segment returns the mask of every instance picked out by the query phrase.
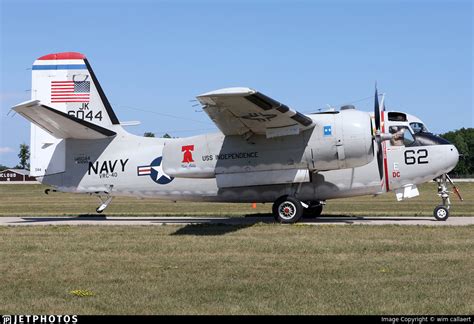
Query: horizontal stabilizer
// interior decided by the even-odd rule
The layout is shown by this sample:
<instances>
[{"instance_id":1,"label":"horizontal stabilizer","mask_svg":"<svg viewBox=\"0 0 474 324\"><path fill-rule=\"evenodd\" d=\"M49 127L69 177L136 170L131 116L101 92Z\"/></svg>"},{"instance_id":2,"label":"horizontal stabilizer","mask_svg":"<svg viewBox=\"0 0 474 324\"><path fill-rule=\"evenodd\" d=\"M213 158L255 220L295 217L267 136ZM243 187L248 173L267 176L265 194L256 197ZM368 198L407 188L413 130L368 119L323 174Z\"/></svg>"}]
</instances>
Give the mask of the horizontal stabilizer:
<instances>
[{"instance_id":1,"label":"horizontal stabilizer","mask_svg":"<svg viewBox=\"0 0 474 324\"><path fill-rule=\"evenodd\" d=\"M115 132L97 125L72 116L53 108L41 104L39 100L31 100L15 106L12 109L33 123L49 133L56 138L61 139L71 138L78 139L100 139L115 136Z\"/></svg>"}]
</instances>

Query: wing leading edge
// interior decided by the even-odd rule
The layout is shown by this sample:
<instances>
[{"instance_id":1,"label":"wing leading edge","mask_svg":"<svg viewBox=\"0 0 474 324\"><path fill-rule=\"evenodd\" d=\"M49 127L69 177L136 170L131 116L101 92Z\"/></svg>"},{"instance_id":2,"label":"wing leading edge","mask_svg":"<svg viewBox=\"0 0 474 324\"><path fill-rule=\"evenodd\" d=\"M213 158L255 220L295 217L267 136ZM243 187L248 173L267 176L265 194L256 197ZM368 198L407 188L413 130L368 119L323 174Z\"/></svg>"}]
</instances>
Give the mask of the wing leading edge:
<instances>
[{"instance_id":1,"label":"wing leading edge","mask_svg":"<svg viewBox=\"0 0 474 324\"><path fill-rule=\"evenodd\" d=\"M223 133L225 135L241 135L249 133L265 135L267 138L299 134L303 130L314 127L314 121L309 117L292 109L285 105L259 92L249 88L227 88L210 92L197 96L200 103L204 106L204 110Z\"/></svg>"}]
</instances>

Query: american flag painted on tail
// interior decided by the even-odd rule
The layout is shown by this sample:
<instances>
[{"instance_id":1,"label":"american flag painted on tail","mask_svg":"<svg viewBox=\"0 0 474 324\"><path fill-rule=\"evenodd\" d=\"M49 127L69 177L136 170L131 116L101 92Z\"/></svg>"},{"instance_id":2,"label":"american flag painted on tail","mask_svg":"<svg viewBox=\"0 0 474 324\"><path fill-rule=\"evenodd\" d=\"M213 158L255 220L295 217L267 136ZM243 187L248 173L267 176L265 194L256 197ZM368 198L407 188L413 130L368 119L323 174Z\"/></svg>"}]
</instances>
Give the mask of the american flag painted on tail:
<instances>
[{"instance_id":1,"label":"american flag painted on tail","mask_svg":"<svg viewBox=\"0 0 474 324\"><path fill-rule=\"evenodd\" d=\"M90 81L51 81L51 103L64 103L73 102L88 103L90 99Z\"/></svg>"}]
</instances>

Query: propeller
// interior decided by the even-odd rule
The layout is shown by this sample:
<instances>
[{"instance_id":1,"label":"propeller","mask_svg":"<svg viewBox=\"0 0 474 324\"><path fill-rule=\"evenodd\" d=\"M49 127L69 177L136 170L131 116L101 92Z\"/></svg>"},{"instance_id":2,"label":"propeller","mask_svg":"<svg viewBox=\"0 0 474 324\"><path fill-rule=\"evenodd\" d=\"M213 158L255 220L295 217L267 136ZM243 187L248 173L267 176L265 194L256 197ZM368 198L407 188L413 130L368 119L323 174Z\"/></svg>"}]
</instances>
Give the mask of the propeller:
<instances>
[{"instance_id":1,"label":"propeller","mask_svg":"<svg viewBox=\"0 0 474 324\"><path fill-rule=\"evenodd\" d=\"M381 106L379 103L377 85L375 88L374 117L375 119L375 131L374 138L377 144L377 160L380 179L381 181L383 178L383 159L382 140L385 140L387 136L381 132L381 116L380 105L382 108L382 114L385 110L384 101L384 95L382 98Z\"/></svg>"},{"instance_id":2,"label":"propeller","mask_svg":"<svg viewBox=\"0 0 474 324\"><path fill-rule=\"evenodd\" d=\"M375 125L376 131L379 131L380 133L380 110L379 106L378 93L377 87L376 85L375 92L375 98L374 109Z\"/></svg>"}]
</instances>

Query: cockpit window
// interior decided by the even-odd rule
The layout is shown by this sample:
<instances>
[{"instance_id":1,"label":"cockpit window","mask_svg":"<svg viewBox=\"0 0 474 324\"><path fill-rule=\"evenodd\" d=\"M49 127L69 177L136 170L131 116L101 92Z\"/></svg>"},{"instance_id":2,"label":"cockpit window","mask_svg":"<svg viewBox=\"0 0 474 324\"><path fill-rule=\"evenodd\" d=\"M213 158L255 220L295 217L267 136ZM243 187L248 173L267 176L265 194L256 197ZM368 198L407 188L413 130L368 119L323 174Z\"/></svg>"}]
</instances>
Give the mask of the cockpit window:
<instances>
[{"instance_id":1,"label":"cockpit window","mask_svg":"<svg viewBox=\"0 0 474 324\"><path fill-rule=\"evenodd\" d=\"M406 126L390 126L389 128L389 132L394 135L390 141L392 146L410 146L415 143L415 140L408 127Z\"/></svg>"},{"instance_id":2,"label":"cockpit window","mask_svg":"<svg viewBox=\"0 0 474 324\"><path fill-rule=\"evenodd\" d=\"M412 129L415 134L420 133L427 133L429 132L427 128L425 127L423 123L417 122L411 122L410 125Z\"/></svg>"},{"instance_id":3,"label":"cockpit window","mask_svg":"<svg viewBox=\"0 0 474 324\"><path fill-rule=\"evenodd\" d=\"M388 119L389 121L393 121L406 122L407 120L406 114L405 113L397 112L388 112Z\"/></svg>"}]
</instances>

